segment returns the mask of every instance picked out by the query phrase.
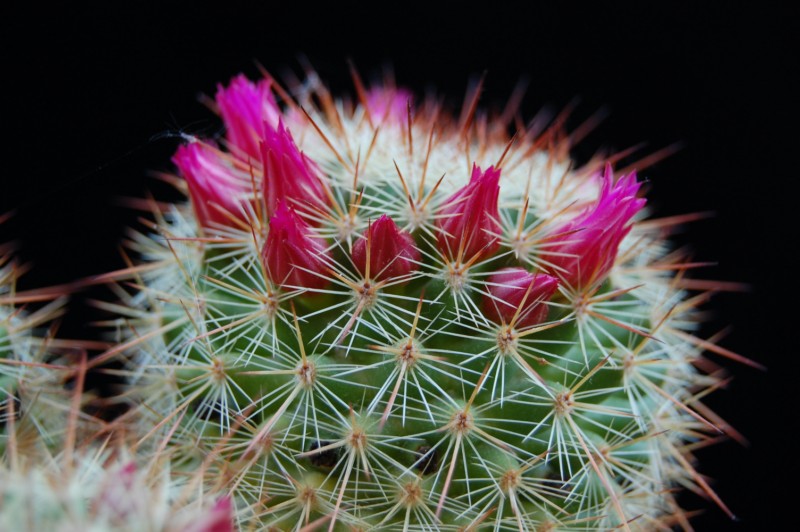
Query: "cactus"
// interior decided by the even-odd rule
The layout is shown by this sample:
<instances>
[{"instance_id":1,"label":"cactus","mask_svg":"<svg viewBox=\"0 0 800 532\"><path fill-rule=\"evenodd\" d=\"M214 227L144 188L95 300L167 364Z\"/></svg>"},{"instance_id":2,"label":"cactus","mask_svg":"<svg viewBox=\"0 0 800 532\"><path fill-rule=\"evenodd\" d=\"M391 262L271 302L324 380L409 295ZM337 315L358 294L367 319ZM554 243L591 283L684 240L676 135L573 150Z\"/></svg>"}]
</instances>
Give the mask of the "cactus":
<instances>
[{"instance_id":1,"label":"cactus","mask_svg":"<svg viewBox=\"0 0 800 532\"><path fill-rule=\"evenodd\" d=\"M27 269L12 258L13 245L0 245L0 456L17 462L37 459L41 455L62 444L66 433L64 404L70 404L71 395L64 385L74 374L72 364L63 348L54 345L52 321L63 313L66 297L63 291L57 288L19 292L16 287L18 278ZM78 396L76 404L79 408L88 397ZM31 305L40 305L32 311ZM0 225L5 217L0 216Z\"/></svg>"},{"instance_id":2,"label":"cactus","mask_svg":"<svg viewBox=\"0 0 800 532\"><path fill-rule=\"evenodd\" d=\"M169 532L232 532L232 507L228 497L215 498L208 494L198 497L191 491L200 475L179 477L170 475L168 454L162 455L161 460L141 463L124 444L109 445L107 438L99 438L77 447L67 444L43 460L20 461L11 459L0 464L0 530L32 531L42 530L67 531L80 530L134 532L149 530Z\"/></svg>"},{"instance_id":3,"label":"cactus","mask_svg":"<svg viewBox=\"0 0 800 532\"><path fill-rule=\"evenodd\" d=\"M598 159L576 168L569 158L570 141L557 124L542 131L523 129L510 136L510 120L478 109L476 90L459 117L433 98L417 103L409 91L386 84L367 89L356 75L357 99L336 101L314 75L291 95L267 75L255 83L240 75L216 91L215 106L225 125L225 135L214 140L188 137L172 159L181 178L172 181L191 198L185 205L153 204L154 223L147 232L131 232L128 244L142 262L112 276L121 302L106 307L122 316L114 322L121 343L101 359L124 353L130 398L139 406L142 443L167 433L174 474L205 471L204 486L229 492L242 529L413 530L558 530L653 529L686 524L688 517L675 501L676 487L705 492L728 512L695 468L691 448L716 438L725 424L701 402L721 381L704 370L704 351L737 357L698 336L700 294L691 294L683 275L692 265L663 239L672 220L648 220L638 174L616 175L609 161Z\"/></svg>"},{"instance_id":4,"label":"cactus","mask_svg":"<svg viewBox=\"0 0 800 532\"><path fill-rule=\"evenodd\" d=\"M3 244L0 248L0 530L29 531L54 530L132 531L153 530L192 532L224 532L232 530L231 502L229 498L208 492L199 498L192 488L202 480L202 472L193 476L171 477L169 467L169 453L159 454L160 460L146 460L136 455L124 436L133 416L126 414L114 424L106 424L87 413L103 409L102 402L84 387L89 365L84 347L92 343L55 339L52 322L64 311L67 287L55 287L18 292L15 284L25 269L12 259L12 246ZM33 312L27 306L40 304Z\"/></svg>"},{"instance_id":5,"label":"cactus","mask_svg":"<svg viewBox=\"0 0 800 532\"><path fill-rule=\"evenodd\" d=\"M160 460L150 461L135 455L124 441L113 442L108 432L100 430L93 435L73 421L81 414L80 408L62 411L72 421L62 434L60 445L45 445L44 432L28 433L23 441L18 431L10 442L0 467L0 529L22 531L57 530L129 531L156 530L167 532L232 532L232 508L230 498L209 493L196 494L192 488L200 482L202 474L175 476L171 475L168 453L160 454ZM26 447L31 445L40 450L48 450L33 454ZM82 390L77 387L73 395L77 399L82 398ZM93 419L96 429L102 424Z\"/></svg>"}]
</instances>

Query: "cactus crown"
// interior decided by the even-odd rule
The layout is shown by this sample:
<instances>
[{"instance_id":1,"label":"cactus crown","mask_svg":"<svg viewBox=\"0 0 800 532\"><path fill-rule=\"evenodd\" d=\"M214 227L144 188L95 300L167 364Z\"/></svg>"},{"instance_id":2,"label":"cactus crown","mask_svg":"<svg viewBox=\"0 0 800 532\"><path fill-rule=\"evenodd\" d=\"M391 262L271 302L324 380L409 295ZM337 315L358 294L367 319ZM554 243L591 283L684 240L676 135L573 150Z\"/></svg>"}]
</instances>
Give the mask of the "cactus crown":
<instances>
[{"instance_id":1,"label":"cactus crown","mask_svg":"<svg viewBox=\"0 0 800 532\"><path fill-rule=\"evenodd\" d=\"M358 79L356 102L334 100L322 85L308 84L292 98L270 78L254 83L240 76L218 89L215 99L227 133L217 141L190 139L173 158L191 202L157 210L153 234L132 233L130 244L144 262L116 276L133 280L137 290L123 291L125 344L131 384L143 411L143 432L170 431L173 470L193 471L202 463L208 485L231 492L238 522L243 528L427 530L438 529L550 530L651 529L683 520L672 489L680 485L713 492L693 468L687 445L715 434L714 415L699 401L718 381L697 368L706 343L694 336L696 298L689 298L677 273L686 268L661 238L664 222L641 223L645 204L635 172L619 176L602 160L575 169L568 157L569 141L557 127L509 135L509 123L467 102L459 118L432 99L416 104L407 90L385 85L366 90Z\"/></svg>"}]
</instances>

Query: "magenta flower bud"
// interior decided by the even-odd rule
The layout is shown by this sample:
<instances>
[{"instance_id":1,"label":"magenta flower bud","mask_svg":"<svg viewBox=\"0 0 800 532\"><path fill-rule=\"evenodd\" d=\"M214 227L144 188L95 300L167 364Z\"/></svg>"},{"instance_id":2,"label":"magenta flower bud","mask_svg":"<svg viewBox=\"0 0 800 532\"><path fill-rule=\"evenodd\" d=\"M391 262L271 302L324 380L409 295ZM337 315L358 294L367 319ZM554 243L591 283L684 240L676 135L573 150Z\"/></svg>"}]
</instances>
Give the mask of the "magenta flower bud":
<instances>
[{"instance_id":1,"label":"magenta flower bud","mask_svg":"<svg viewBox=\"0 0 800 532\"><path fill-rule=\"evenodd\" d=\"M327 264L331 262L330 252L326 250L326 242L289 206L281 200L269 224L269 234L262 253L271 280L280 285L318 289L327 285L327 279L321 275L328 271Z\"/></svg>"},{"instance_id":2,"label":"magenta flower bud","mask_svg":"<svg viewBox=\"0 0 800 532\"><path fill-rule=\"evenodd\" d=\"M417 270L419 266L420 254L410 234L399 229L395 223L389 216L384 214L369 226L366 237L358 240L354 244L352 250L352 259L359 272L366 275L367 247L369 245L369 276L376 280L390 279L403 277Z\"/></svg>"},{"instance_id":3,"label":"magenta flower bud","mask_svg":"<svg viewBox=\"0 0 800 532\"><path fill-rule=\"evenodd\" d=\"M533 326L546 320L549 308L545 303L552 297L558 287L559 281L554 277L543 273L533 274L520 267L512 267L499 270L489 278L487 285L489 295L484 295L483 302L483 312L492 322L509 324L519 309L519 314L515 323L515 327L522 328Z\"/></svg>"},{"instance_id":4,"label":"magenta flower bud","mask_svg":"<svg viewBox=\"0 0 800 532\"><path fill-rule=\"evenodd\" d=\"M264 80L254 83L241 74L232 79L227 88L219 84L216 96L216 102L227 130L227 138L231 146L237 148L242 154L250 157L254 160L258 160L260 156L260 148L261 136L265 123L272 127L277 126L280 116L280 110L274 98L268 81Z\"/></svg>"},{"instance_id":5,"label":"magenta flower bud","mask_svg":"<svg viewBox=\"0 0 800 532\"><path fill-rule=\"evenodd\" d=\"M630 221L645 204L646 200L635 197L641 185L637 180L635 172L620 178L614 185L612 167L606 164L601 190L597 202L569 222L553 230L553 237L549 240L544 252L545 258L552 267L554 274L561 278L564 283L574 288L588 288L604 278L614 265L620 243L630 230Z\"/></svg>"},{"instance_id":6,"label":"magenta flower bud","mask_svg":"<svg viewBox=\"0 0 800 532\"><path fill-rule=\"evenodd\" d=\"M193 142L189 144L180 146L172 159L187 182L193 206L198 220L202 226L207 227L213 224L230 226L234 224L231 217L246 221L244 205L253 200L252 184L237 173L221 153L211 146L200 142Z\"/></svg>"},{"instance_id":7,"label":"magenta flower bud","mask_svg":"<svg viewBox=\"0 0 800 532\"><path fill-rule=\"evenodd\" d=\"M192 523L184 529L184 532L234 532L234 508L230 497L222 497L209 509L202 514Z\"/></svg>"},{"instance_id":8,"label":"magenta flower bud","mask_svg":"<svg viewBox=\"0 0 800 532\"><path fill-rule=\"evenodd\" d=\"M370 116L372 123L377 125L382 123L401 124L407 124L408 118L408 107L410 102L413 106L413 94L409 90L402 88L376 87L371 89L367 92L366 99L367 110Z\"/></svg>"},{"instance_id":9,"label":"magenta flower bud","mask_svg":"<svg viewBox=\"0 0 800 532\"><path fill-rule=\"evenodd\" d=\"M451 259L459 258L466 261L479 254L485 256L493 254L500 245L498 236L501 230L499 222L498 205L500 170L491 166L484 172L474 164L470 182L445 201L437 214L438 244L439 250ZM463 252L459 254L463 245Z\"/></svg>"},{"instance_id":10,"label":"magenta flower bud","mask_svg":"<svg viewBox=\"0 0 800 532\"><path fill-rule=\"evenodd\" d=\"M321 173L317 165L298 149L290 133L280 120L276 130L267 124L264 128L264 135L261 146L261 153L264 170L264 195L269 215L274 213L279 201L291 201L308 204L326 212L329 201L327 186L321 178Z\"/></svg>"}]
</instances>

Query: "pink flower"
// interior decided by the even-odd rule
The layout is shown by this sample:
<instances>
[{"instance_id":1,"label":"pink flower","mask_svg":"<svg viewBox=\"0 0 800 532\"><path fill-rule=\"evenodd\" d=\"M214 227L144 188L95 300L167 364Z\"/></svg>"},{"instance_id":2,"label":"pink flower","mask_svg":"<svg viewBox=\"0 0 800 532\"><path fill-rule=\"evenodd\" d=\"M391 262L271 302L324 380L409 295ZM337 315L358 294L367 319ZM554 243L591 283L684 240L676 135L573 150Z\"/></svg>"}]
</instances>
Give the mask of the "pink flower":
<instances>
[{"instance_id":1,"label":"pink flower","mask_svg":"<svg viewBox=\"0 0 800 532\"><path fill-rule=\"evenodd\" d=\"M451 259L459 258L466 261L479 254L484 256L493 254L499 246L498 236L501 230L499 222L498 203L500 171L491 166L484 172L474 164L470 182L460 189L444 202L437 216L438 238L438 249Z\"/></svg>"},{"instance_id":2,"label":"pink flower","mask_svg":"<svg viewBox=\"0 0 800 532\"><path fill-rule=\"evenodd\" d=\"M645 204L646 200L635 197L641 185L637 181L635 172L621 177L614 185L611 165L606 165L599 197L596 203L567 223L553 230L544 253L555 274L566 284L574 288L587 288L604 279L614 264L620 243L630 230L630 221Z\"/></svg>"},{"instance_id":3,"label":"pink flower","mask_svg":"<svg viewBox=\"0 0 800 532\"><path fill-rule=\"evenodd\" d=\"M130 496L131 492L141 488L139 480L135 462L130 462L120 467L116 467L105 477L93 504L97 506L98 512L111 517L116 522L124 521L137 512L137 500Z\"/></svg>"},{"instance_id":4,"label":"pink flower","mask_svg":"<svg viewBox=\"0 0 800 532\"><path fill-rule=\"evenodd\" d=\"M408 110L409 102L411 102L413 111L413 95L409 90L402 88L376 87L369 90L366 97L367 110L370 116L371 122L376 125L384 123L401 124L407 124L408 118Z\"/></svg>"},{"instance_id":5,"label":"pink flower","mask_svg":"<svg viewBox=\"0 0 800 532\"><path fill-rule=\"evenodd\" d=\"M254 83L241 74L232 79L227 88L219 84L216 96L216 101L222 118L227 130L227 138L231 145L254 160L258 160L260 156L260 147L261 135L265 123L272 127L276 126L280 117L280 110L276 103L268 81L264 80Z\"/></svg>"},{"instance_id":6,"label":"pink flower","mask_svg":"<svg viewBox=\"0 0 800 532\"><path fill-rule=\"evenodd\" d=\"M184 529L184 532L234 532L234 511L232 502L230 497L224 497L216 501L213 507L205 511L205 515L201 515L192 523Z\"/></svg>"},{"instance_id":7,"label":"pink flower","mask_svg":"<svg viewBox=\"0 0 800 532\"><path fill-rule=\"evenodd\" d=\"M189 144L180 146L172 159L187 182L194 209L199 222L204 227L217 224L229 226L233 224L231 217L246 221L244 205L252 201L253 192L251 182L238 175L220 152L211 146L200 142L193 142Z\"/></svg>"},{"instance_id":8,"label":"pink flower","mask_svg":"<svg viewBox=\"0 0 800 532\"><path fill-rule=\"evenodd\" d=\"M330 254L326 249L326 242L290 207L285 202L281 201L270 221L268 237L262 253L270 278L278 284L319 290L327 284L327 279L319 274L327 273L327 264L331 262Z\"/></svg>"},{"instance_id":9,"label":"pink flower","mask_svg":"<svg viewBox=\"0 0 800 532\"><path fill-rule=\"evenodd\" d=\"M519 328L529 327L542 322L547 318L549 307L544 303L550 299L557 289L559 281L554 277L544 274L533 274L520 267L503 268L490 277L487 284L489 295L484 295L483 302L483 311L488 318L496 323L510 323L522 304L515 326Z\"/></svg>"},{"instance_id":10,"label":"pink flower","mask_svg":"<svg viewBox=\"0 0 800 532\"><path fill-rule=\"evenodd\" d=\"M290 133L280 121L276 130L265 124L261 152L264 171L264 193L268 214L274 213L279 201L291 201L305 203L325 211L329 201L327 186L321 178L320 171L316 164L298 149Z\"/></svg>"},{"instance_id":11,"label":"pink flower","mask_svg":"<svg viewBox=\"0 0 800 532\"><path fill-rule=\"evenodd\" d=\"M369 252L370 260L369 264L370 276L377 280L401 278L417 270L421 252L416 248L413 238L407 232L401 231L390 217L384 214L376 221L370 225L366 237L355 242L352 249L352 260L361 274L366 274L367 246L370 246Z\"/></svg>"}]
</instances>

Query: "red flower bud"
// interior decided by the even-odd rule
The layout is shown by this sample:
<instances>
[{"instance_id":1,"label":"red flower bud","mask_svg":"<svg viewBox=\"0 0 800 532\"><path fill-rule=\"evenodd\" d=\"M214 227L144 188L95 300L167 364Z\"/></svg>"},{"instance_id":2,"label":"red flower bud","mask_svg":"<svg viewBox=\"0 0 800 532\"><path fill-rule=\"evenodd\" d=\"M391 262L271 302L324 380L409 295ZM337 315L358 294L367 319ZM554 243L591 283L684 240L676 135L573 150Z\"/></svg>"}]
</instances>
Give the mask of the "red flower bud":
<instances>
[{"instance_id":1,"label":"red flower bud","mask_svg":"<svg viewBox=\"0 0 800 532\"><path fill-rule=\"evenodd\" d=\"M384 123L395 124L406 124L408 119L408 108L410 101L413 105L413 95L408 89L398 88L376 87L369 90L366 97L367 111L373 124L380 124Z\"/></svg>"},{"instance_id":2,"label":"red flower bud","mask_svg":"<svg viewBox=\"0 0 800 532\"><path fill-rule=\"evenodd\" d=\"M327 279L319 274L327 273L327 266L331 261L330 253L326 249L326 242L290 207L281 201L270 221L268 237L262 253L270 277L276 284L302 288L319 289L327 284Z\"/></svg>"},{"instance_id":3,"label":"red flower bud","mask_svg":"<svg viewBox=\"0 0 800 532\"><path fill-rule=\"evenodd\" d=\"M501 269L490 277L487 283L489 295L484 295L483 302L483 310L485 315L495 323L509 324L520 308L515 327L522 328L532 326L545 321L549 308L545 303L552 297L558 286L559 280L547 274L533 274L519 267Z\"/></svg>"},{"instance_id":4,"label":"red flower bud","mask_svg":"<svg viewBox=\"0 0 800 532\"><path fill-rule=\"evenodd\" d=\"M352 260L361 274L366 274L367 246L369 246L369 275L376 280L390 279L403 277L417 270L419 266L420 254L410 234L400 230L392 219L384 214L369 226L366 237L358 240L354 244L352 250Z\"/></svg>"},{"instance_id":5,"label":"red flower bud","mask_svg":"<svg viewBox=\"0 0 800 532\"><path fill-rule=\"evenodd\" d=\"M254 83L241 74L232 79L227 88L219 84L216 96L216 101L222 118L227 130L227 138L232 147L238 148L242 154L250 157L254 160L258 160L260 156L260 142L265 123L272 127L277 126L280 116L280 110L276 103L268 81L264 80Z\"/></svg>"},{"instance_id":6,"label":"red flower bud","mask_svg":"<svg viewBox=\"0 0 800 532\"><path fill-rule=\"evenodd\" d=\"M647 200L637 198L636 194L640 186L634 173L622 177L614 184L611 166L607 164L603 177L602 187L597 202L569 222L553 230L553 235L543 252L553 271L566 284L575 288L586 288L605 278L615 262L620 243L630 230L630 221L645 204Z\"/></svg>"},{"instance_id":7,"label":"red flower bud","mask_svg":"<svg viewBox=\"0 0 800 532\"><path fill-rule=\"evenodd\" d=\"M501 230L499 222L498 203L500 171L491 166L484 172L474 164L470 182L460 189L444 202L438 214L436 223L439 230L438 239L439 250L451 259L462 258L465 262L478 254L485 256L493 254L499 246L498 236ZM463 253L459 254L463 245Z\"/></svg>"},{"instance_id":8,"label":"red flower bud","mask_svg":"<svg viewBox=\"0 0 800 532\"><path fill-rule=\"evenodd\" d=\"M252 201L253 194L251 181L238 174L219 152L214 148L201 142L194 142L180 146L172 159L187 182L193 206L199 223L206 228L214 223L228 226L232 225L231 216L242 220L246 219L244 204Z\"/></svg>"},{"instance_id":9,"label":"red flower bud","mask_svg":"<svg viewBox=\"0 0 800 532\"><path fill-rule=\"evenodd\" d=\"M326 210L329 200L326 183L321 179L321 174L317 165L298 149L290 133L280 121L276 130L265 124L263 140L261 144L261 153L264 170L264 192L268 213L274 213L280 201L291 201L307 203L318 208Z\"/></svg>"}]
</instances>

